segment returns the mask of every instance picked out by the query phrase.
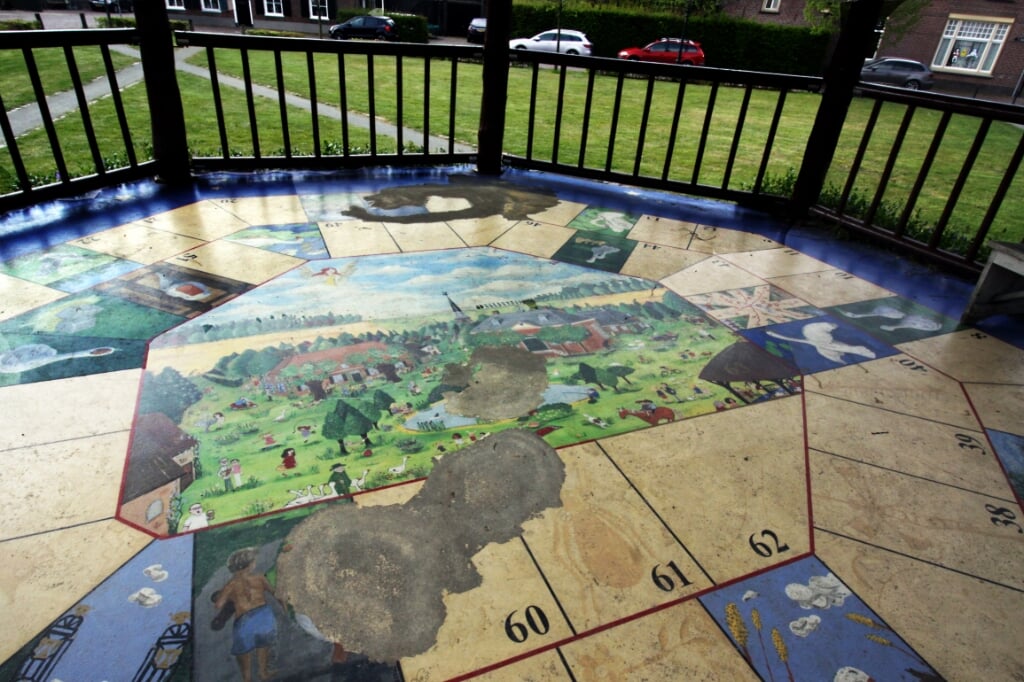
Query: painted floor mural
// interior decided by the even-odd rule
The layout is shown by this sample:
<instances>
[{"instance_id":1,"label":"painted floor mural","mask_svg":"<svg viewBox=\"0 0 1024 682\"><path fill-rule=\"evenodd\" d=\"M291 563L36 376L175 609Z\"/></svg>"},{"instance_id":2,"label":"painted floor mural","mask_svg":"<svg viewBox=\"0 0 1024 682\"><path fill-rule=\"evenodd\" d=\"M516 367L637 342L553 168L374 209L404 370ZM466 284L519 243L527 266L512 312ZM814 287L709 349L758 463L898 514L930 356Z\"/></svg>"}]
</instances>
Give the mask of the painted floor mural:
<instances>
[{"instance_id":1,"label":"painted floor mural","mask_svg":"<svg viewBox=\"0 0 1024 682\"><path fill-rule=\"evenodd\" d=\"M128 462L121 518L160 534L191 530L195 523L215 524L427 476L435 460L503 429L526 428L558 447L799 392L799 371L754 348L677 295L652 282L487 248L322 260L284 275L152 340ZM741 352L751 359L746 377L714 377L714 359ZM178 458L182 468L154 465ZM174 486L173 501L164 496L167 484ZM172 510L153 516L153 508Z\"/></svg>"},{"instance_id":2,"label":"painted floor mural","mask_svg":"<svg viewBox=\"0 0 1024 682\"><path fill-rule=\"evenodd\" d=\"M618 193L586 184L554 191L523 177L489 180L457 174L377 180L265 179L246 184L211 177L186 196L154 198L151 186L111 190L78 207L51 206L61 240L8 235L0 245L0 398L5 405L0 446L14 463L0 482L15 511L3 540L11 557L3 584L5 611L25 613L5 638L0 678L16 680L258 680L637 679L886 680L1011 679L1024 665L1014 633L1024 626L1024 528L1022 518L1024 368L1018 327L962 328L955 306L903 285L910 279L854 247L841 258L866 268L864 277L828 264L829 247L732 207ZM1001 622L1003 634L947 632L956 615L966 623Z\"/></svg>"}]
</instances>

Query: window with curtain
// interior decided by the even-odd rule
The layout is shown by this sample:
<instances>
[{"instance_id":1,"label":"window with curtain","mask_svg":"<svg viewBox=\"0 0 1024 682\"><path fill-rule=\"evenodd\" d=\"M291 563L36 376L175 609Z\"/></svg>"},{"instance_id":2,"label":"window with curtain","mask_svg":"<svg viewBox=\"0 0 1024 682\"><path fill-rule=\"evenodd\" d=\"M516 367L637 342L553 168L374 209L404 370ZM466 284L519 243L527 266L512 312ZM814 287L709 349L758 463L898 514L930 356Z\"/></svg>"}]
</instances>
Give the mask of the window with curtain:
<instances>
[{"instance_id":1,"label":"window with curtain","mask_svg":"<svg viewBox=\"0 0 1024 682\"><path fill-rule=\"evenodd\" d=\"M973 17L969 18L952 15L948 20L932 62L933 68L947 71L983 74L991 73L1012 25L1010 21L997 19L989 20Z\"/></svg>"}]
</instances>

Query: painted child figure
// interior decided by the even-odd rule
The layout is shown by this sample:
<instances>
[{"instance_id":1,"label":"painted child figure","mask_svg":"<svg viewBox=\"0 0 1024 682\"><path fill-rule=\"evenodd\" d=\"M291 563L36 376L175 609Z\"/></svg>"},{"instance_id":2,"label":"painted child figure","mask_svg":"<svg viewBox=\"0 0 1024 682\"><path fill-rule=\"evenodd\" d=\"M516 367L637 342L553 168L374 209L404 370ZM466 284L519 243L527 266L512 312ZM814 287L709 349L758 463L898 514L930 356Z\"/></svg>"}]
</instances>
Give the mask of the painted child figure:
<instances>
[{"instance_id":1,"label":"painted child figure","mask_svg":"<svg viewBox=\"0 0 1024 682\"><path fill-rule=\"evenodd\" d=\"M231 478L235 489L241 488L243 483L242 472L242 467L239 459L233 458L230 463Z\"/></svg>"},{"instance_id":2,"label":"painted child figure","mask_svg":"<svg viewBox=\"0 0 1024 682\"><path fill-rule=\"evenodd\" d=\"M233 492L234 488L231 466L227 458L221 458L219 461L218 475L222 480L225 492Z\"/></svg>"},{"instance_id":3,"label":"painted child figure","mask_svg":"<svg viewBox=\"0 0 1024 682\"><path fill-rule=\"evenodd\" d=\"M266 598L267 594L274 595L274 590L264 575L253 572L256 556L255 548L244 548L232 553L228 559L227 566L233 576L214 597L214 607L223 613L226 607L234 617L231 654L235 656L244 682L252 682L252 654L255 650L259 680L271 679L273 673L269 669L269 649L276 641L276 623L273 610Z\"/></svg>"},{"instance_id":4,"label":"painted child figure","mask_svg":"<svg viewBox=\"0 0 1024 682\"><path fill-rule=\"evenodd\" d=\"M289 447L284 449L281 455L281 463L277 468L282 474L287 476L290 470L295 469L297 465L296 452L294 448Z\"/></svg>"}]
</instances>

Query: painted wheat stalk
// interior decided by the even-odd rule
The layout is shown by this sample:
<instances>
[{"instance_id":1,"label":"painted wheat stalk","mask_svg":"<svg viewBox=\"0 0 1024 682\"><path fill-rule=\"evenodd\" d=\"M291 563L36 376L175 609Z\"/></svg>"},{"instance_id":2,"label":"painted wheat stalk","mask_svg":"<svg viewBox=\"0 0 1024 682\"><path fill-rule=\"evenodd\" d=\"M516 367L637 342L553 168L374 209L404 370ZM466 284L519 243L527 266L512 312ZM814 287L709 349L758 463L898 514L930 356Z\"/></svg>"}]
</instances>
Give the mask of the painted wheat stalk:
<instances>
[{"instance_id":1,"label":"painted wheat stalk","mask_svg":"<svg viewBox=\"0 0 1024 682\"><path fill-rule=\"evenodd\" d=\"M867 639L880 645L892 648L912 658L916 661L927 667L928 664L919 656L914 652L898 645L891 640L881 636L873 634L866 635Z\"/></svg>"},{"instance_id":2,"label":"painted wheat stalk","mask_svg":"<svg viewBox=\"0 0 1024 682\"><path fill-rule=\"evenodd\" d=\"M789 681L794 682L794 678L790 667L788 664L789 653L781 634L777 628L772 628L771 633L771 637L776 651L780 659L785 666Z\"/></svg>"},{"instance_id":3,"label":"painted wheat stalk","mask_svg":"<svg viewBox=\"0 0 1024 682\"><path fill-rule=\"evenodd\" d=\"M878 622L871 618L857 613L847 613L846 616L848 619L857 623L873 629L891 631L891 629L883 623Z\"/></svg>"},{"instance_id":4,"label":"painted wheat stalk","mask_svg":"<svg viewBox=\"0 0 1024 682\"><path fill-rule=\"evenodd\" d=\"M905 654L926 666L928 665L921 657L914 652L897 645L891 639L875 634L868 634L866 637L877 644L895 649ZM860 614L852 613L848 613L845 617L857 623L873 629L885 631L896 634L890 627L871 618Z\"/></svg>"},{"instance_id":5,"label":"painted wheat stalk","mask_svg":"<svg viewBox=\"0 0 1024 682\"><path fill-rule=\"evenodd\" d=\"M771 682L774 682L774 676L771 669L771 665L765 644L762 632L762 624L759 612L756 608L751 610L751 620L754 627L757 632L758 637L762 650L765 659L766 665Z\"/></svg>"},{"instance_id":6,"label":"painted wheat stalk","mask_svg":"<svg viewBox=\"0 0 1024 682\"><path fill-rule=\"evenodd\" d=\"M740 648L745 658L752 663L751 657L747 646L748 632L742 616L739 611L738 607L735 603L731 602L725 606L726 623L730 632Z\"/></svg>"}]
</instances>

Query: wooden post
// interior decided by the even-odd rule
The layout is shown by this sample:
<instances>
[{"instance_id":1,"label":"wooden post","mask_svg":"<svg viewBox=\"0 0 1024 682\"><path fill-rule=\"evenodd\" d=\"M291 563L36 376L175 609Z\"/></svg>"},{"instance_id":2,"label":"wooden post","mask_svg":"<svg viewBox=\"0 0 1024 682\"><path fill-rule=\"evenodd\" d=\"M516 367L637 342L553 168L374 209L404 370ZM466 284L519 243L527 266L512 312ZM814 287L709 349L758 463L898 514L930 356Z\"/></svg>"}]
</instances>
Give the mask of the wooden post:
<instances>
[{"instance_id":1,"label":"wooden post","mask_svg":"<svg viewBox=\"0 0 1024 682\"><path fill-rule=\"evenodd\" d=\"M843 3L844 13L840 35L824 76L824 91L815 122L810 134L801 166L790 202L790 216L802 219L817 199L824 185L825 177L831 164L863 65L867 47L874 38L874 32L882 10L883 0L856 0L849 3Z\"/></svg>"},{"instance_id":2,"label":"wooden post","mask_svg":"<svg viewBox=\"0 0 1024 682\"><path fill-rule=\"evenodd\" d=\"M173 39L165 2L138 1L134 3L142 64L150 113L153 153L158 165L158 180L169 184L183 184L191 181L190 165L182 101L176 75Z\"/></svg>"},{"instance_id":3,"label":"wooden post","mask_svg":"<svg viewBox=\"0 0 1024 682\"><path fill-rule=\"evenodd\" d=\"M508 85L509 53L508 44L511 21L511 0L487 0L486 9L487 26L485 36L483 63L483 86L478 138L477 172L486 175L500 175L502 170L503 138Z\"/></svg>"}]
</instances>

